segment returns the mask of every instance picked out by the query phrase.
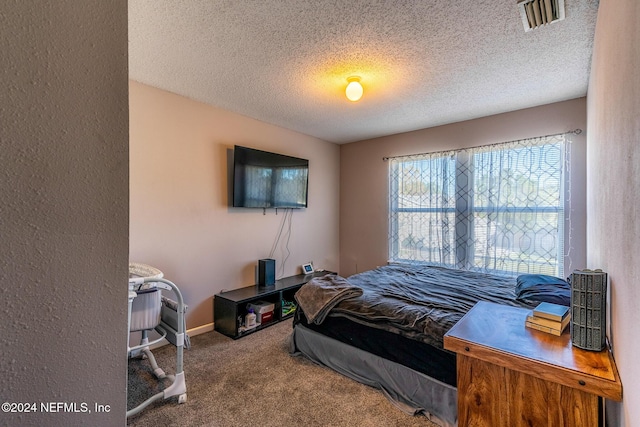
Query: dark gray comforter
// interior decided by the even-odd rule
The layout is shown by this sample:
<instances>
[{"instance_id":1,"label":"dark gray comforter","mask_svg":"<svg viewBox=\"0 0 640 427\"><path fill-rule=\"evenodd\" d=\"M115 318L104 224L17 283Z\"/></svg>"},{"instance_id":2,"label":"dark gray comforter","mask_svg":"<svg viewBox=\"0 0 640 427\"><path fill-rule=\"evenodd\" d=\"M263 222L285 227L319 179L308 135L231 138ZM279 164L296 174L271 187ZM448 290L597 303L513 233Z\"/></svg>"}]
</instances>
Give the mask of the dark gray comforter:
<instances>
[{"instance_id":1,"label":"dark gray comforter","mask_svg":"<svg viewBox=\"0 0 640 427\"><path fill-rule=\"evenodd\" d=\"M443 349L443 336L475 303L481 300L515 306L527 306L515 300L515 291L516 279L473 272L436 267L422 266L389 265L347 277L348 283L363 289L363 295L342 301L331 310L329 316L342 316L359 323L382 329L433 345Z\"/></svg>"}]
</instances>

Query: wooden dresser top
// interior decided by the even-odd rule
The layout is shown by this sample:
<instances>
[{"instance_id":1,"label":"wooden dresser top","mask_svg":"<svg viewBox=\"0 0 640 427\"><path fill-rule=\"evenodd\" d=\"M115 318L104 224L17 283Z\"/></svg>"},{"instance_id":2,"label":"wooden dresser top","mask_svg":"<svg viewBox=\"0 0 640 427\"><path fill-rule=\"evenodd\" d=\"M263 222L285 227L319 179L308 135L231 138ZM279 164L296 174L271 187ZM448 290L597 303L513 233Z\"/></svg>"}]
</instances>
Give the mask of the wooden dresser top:
<instances>
[{"instance_id":1,"label":"wooden dresser top","mask_svg":"<svg viewBox=\"0 0 640 427\"><path fill-rule=\"evenodd\" d=\"M444 336L444 348L463 355L475 358L561 384L576 388L611 399L620 401L622 397L622 386L614 360L608 347L598 352L584 350L571 345L569 326L561 336L557 336L525 327L526 317L532 310L480 301Z\"/></svg>"}]
</instances>

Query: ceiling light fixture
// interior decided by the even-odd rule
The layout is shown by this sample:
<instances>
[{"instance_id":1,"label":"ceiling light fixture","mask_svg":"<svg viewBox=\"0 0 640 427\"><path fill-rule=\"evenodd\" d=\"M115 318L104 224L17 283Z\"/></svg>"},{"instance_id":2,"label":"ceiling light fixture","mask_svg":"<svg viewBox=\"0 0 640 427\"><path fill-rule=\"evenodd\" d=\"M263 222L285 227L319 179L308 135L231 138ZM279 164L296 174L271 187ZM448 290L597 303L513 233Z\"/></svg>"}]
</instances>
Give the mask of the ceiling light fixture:
<instances>
[{"instance_id":1,"label":"ceiling light fixture","mask_svg":"<svg viewBox=\"0 0 640 427\"><path fill-rule=\"evenodd\" d=\"M355 76L347 78L348 83L349 82L346 88L346 97L351 101L355 102L361 99L363 92L363 88L360 82L360 77Z\"/></svg>"}]
</instances>

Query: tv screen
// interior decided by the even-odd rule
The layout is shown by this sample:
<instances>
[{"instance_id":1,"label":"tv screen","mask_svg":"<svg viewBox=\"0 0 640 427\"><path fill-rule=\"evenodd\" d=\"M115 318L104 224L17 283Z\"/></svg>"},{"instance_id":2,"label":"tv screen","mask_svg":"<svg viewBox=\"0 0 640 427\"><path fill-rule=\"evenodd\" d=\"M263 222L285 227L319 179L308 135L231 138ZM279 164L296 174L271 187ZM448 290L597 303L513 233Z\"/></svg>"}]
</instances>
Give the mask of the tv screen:
<instances>
[{"instance_id":1,"label":"tv screen","mask_svg":"<svg viewBox=\"0 0 640 427\"><path fill-rule=\"evenodd\" d=\"M233 196L233 207L262 208L307 208L308 172L308 160L239 146L234 146Z\"/></svg>"}]
</instances>

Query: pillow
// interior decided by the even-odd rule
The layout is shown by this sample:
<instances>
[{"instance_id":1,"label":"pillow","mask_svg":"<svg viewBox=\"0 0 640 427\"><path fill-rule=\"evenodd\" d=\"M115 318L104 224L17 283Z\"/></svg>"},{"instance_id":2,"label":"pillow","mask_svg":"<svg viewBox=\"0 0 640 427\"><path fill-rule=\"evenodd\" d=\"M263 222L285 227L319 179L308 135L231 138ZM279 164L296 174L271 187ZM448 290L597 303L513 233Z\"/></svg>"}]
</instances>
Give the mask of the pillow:
<instances>
[{"instance_id":1,"label":"pillow","mask_svg":"<svg viewBox=\"0 0 640 427\"><path fill-rule=\"evenodd\" d=\"M536 274L518 275L515 290L517 300L525 300L543 302L548 302L568 306L570 306L571 290L570 284L566 281L556 277Z\"/></svg>"}]
</instances>

